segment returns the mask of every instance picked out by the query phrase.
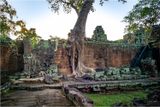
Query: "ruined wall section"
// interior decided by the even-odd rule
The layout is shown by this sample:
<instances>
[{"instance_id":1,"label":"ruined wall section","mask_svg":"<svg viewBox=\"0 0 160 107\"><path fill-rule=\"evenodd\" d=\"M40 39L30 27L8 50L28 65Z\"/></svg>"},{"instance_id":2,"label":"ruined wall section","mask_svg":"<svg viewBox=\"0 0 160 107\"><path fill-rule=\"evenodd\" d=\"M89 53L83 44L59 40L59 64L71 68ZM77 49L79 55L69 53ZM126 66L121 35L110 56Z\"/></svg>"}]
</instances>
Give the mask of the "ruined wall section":
<instances>
[{"instance_id":1,"label":"ruined wall section","mask_svg":"<svg viewBox=\"0 0 160 107\"><path fill-rule=\"evenodd\" d=\"M108 60L108 56L107 47L105 45L93 44L85 44L84 53L84 61L83 61L85 65L86 66L94 68L105 68L107 66L107 62L106 61Z\"/></svg>"},{"instance_id":2,"label":"ruined wall section","mask_svg":"<svg viewBox=\"0 0 160 107\"><path fill-rule=\"evenodd\" d=\"M95 69L98 68L115 67L119 67L127 65L129 65L131 61L136 54L139 48L135 46L126 46L124 47L120 45L115 45L117 46L110 44L99 44L89 43L85 43L83 61L86 66L91 67ZM62 74L67 74L71 73L69 64L68 59L68 54L66 48L59 46L58 50L56 52L54 58L55 56L55 64L57 64L60 72L64 73Z\"/></svg>"},{"instance_id":3,"label":"ruined wall section","mask_svg":"<svg viewBox=\"0 0 160 107\"><path fill-rule=\"evenodd\" d=\"M138 48L134 47L133 48L129 47L124 47L116 46L114 47L108 47L107 50L108 55L107 56L108 60L106 60L107 62L107 66L110 67L121 67L127 65L129 65L132 59L133 59L137 52Z\"/></svg>"},{"instance_id":4,"label":"ruined wall section","mask_svg":"<svg viewBox=\"0 0 160 107\"><path fill-rule=\"evenodd\" d=\"M98 68L115 67L119 67L127 65L129 65L131 60L132 60L136 53L138 49L137 47L131 47L129 46L123 47L119 45L113 46L115 45L109 44L97 44L89 43L85 45L84 57L84 61L85 65L90 66L88 67Z\"/></svg>"},{"instance_id":5,"label":"ruined wall section","mask_svg":"<svg viewBox=\"0 0 160 107\"><path fill-rule=\"evenodd\" d=\"M54 44L50 44L50 42L45 41L41 41L37 46L37 47L33 49L25 43L23 47L23 42L18 44L18 50L14 51L12 47L6 46L1 46L0 63L0 67L1 71L7 71L11 72L22 71L29 71L33 74L37 74L41 71L45 71L52 65L56 64L58 68L59 71L63 74L70 74L71 72L71 68L69 64L68 53L66 47L62 45L59 45L57 51L54 51ZM138 48L134 47L129 47L115 46L107 44L102 44L86 43L84 49L84 64L89 67L96 68L116 67L120 67L126 65L128 65L137 52ZM29 60L25 59L27 58L31 59ZM30 57L25 57L28 56Z\"/></svg>"},{"instance_id":6,"label":"ruined wall section","mask_svg":"<svg viewBox=\"0 0 160 107\"><path fill-rule=\"evenodd\" d=\"M3 73L5 72L14 73L18 71L22 71L24 67L23 64L23 43L21 42L17 42L17 47L12 47L8 45L0 45L0 68L1 74L3 71Z\"/></svg>"},{"instance_id":7,"label":"ruined wall section","mask_svg":"<svg viewBox=\"0 0 160 107\"><path fill-rule=\"evenodd\" d=\"M3 45L0 46L1 51L0 58L0 65L1 71L7 71L9 68L9 61L11 53L11 48L7 46Z\"/></svg>"},{"instance_id":8,"label":"ruined wall section","mask_svg":"<svg viewBox=\"0 0 160 107\"><path fill-rule=\"evenodd\" d=\"M21 42L17 42L17 47L13 47L5 44L6 45L2 45L1 43L0 48L0 74L1 84L6 83L4 82L8 81L8 76L11 75L16 74L14 73L23 71L24 66L23 59L23 44Z\"/></svg>"},{"instance_id":9,"label":"ruined wall section","mask_svg":"<svg viewBox=\"0 0 160 107\"><path fill-rule=\"evenodd\" d=\"M71 68L69 64L68 53L65 47L61 46L58 46L57 52L56 50L54 56L55 59L53 60L54 62L54 64L56 64L58 68L58 69L60 72L61 73L65 75L65 74L68 75L66 74L71 74L71 69L69 68Z\"/></svg>"}]
</instances>

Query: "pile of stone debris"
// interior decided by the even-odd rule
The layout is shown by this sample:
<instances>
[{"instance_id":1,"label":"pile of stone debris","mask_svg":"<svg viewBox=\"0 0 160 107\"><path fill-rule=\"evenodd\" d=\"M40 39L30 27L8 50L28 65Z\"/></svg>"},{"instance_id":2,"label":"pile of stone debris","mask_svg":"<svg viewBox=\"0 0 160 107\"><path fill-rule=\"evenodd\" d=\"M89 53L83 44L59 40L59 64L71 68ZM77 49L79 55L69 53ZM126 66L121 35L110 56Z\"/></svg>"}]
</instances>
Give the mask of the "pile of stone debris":
<instances>
[{"instance_id":1,"label":"pile of stone debris","mask_svg":"<svg viewBox=\"0 0 160 107\"><path fill-rule=\"evenodd\" d=\"M118 68L110 67L106 69L96 69L96 73L92 76L94 80L99 81L114 80L123 80L138 79L143 79L149 77L145 74L143 74L141 70L139 70L141 69L137 67L135 68L124 67Z\"/></svg>"}]
</instances>

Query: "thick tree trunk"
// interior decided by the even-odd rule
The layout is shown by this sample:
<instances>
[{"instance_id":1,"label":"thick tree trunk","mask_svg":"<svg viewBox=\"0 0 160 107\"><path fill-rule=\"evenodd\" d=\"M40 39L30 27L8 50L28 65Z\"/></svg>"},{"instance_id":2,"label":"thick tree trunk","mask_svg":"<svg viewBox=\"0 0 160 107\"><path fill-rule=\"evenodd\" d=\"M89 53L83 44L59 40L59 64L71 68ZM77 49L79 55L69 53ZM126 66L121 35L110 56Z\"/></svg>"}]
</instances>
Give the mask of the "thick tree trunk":
<instances>
[{"instance_id":1,"label":"thick tree trunk","mask_svg":"<svg viewBox=\"0 0 160 107\"><path fill-rule=\"evenodd\" d=\"M71 68L73 75L78 76L78 77L83 75L84 73L83 71L85 68L83 64L83 56L84 46L85 30L86 23L88 14L89 14L91 8L94 1L95 0L85 0L85 1L79 14L78 17L77 21L72 31L71 32L70 39L69 37L69 42L71 46L69 50L70 56L69 58L70 62Z\"/></svg>"}]
</instances>

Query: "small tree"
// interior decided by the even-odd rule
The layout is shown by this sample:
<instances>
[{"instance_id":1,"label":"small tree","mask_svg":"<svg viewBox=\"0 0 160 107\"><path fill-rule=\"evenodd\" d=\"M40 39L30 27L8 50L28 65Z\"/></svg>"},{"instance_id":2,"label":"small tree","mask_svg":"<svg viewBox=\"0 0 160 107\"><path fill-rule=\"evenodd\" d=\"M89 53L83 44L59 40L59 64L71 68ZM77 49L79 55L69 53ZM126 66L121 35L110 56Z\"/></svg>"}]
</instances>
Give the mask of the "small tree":
<instances>
[{"instance_id":1,"label":"small tree","mask_svg":"<svg viewBox=\"0 0 160 107\"><path fill-rule=\"evenodd\" d=\"M38 44L39 40L40 42L41 37L37 35L36 30L37 29L33 28L28 29L26 28L26 24L22 21L18 21L17 20L16 25L20 27L20 30L16 30L14 34L17 36L17 40L21 40L26 39L30 40L32 44L32 48L33 47L37 46L35 45Z\"/></svg>"},{"instance_id":2,"label":"small tree","mask_svg":"<svg viewBox=\"0 0 160 107\"><path fill-rule=\"evenodd\" d=\"M16 13L15 9L12 8L11 5L10 6L6 0L2 0L1 2L0 0L1 5L0 3L0 36L8 36L9 34L10 33L15 31L15 28L16 24L14 20L13 22L13 17L17 16L16 15Z\"/></svg>"},{"instance_id":3,"label":"small tree","mask_svg":"<svg viewBox=\"0 0 160 107\"><path fill-rule=\"evenodd\" d=\"M107 35L106 35L104 30L103 30L102 26L97 26L94 31L93 34L92 39L95 41L104 41L102 42L107 41Z\"/></svg>"},{"instance_id":4,"label":"small tree","mask_svg":"<svg viewBox=\"0 0 160 107\"><path fill-rule=\"evenodd\" d=\"M126 31L130 33L134 33L138 31L142 31L143 28L144 31L144 35L146 35L146 38L144 39L148 39L148 36L151 34L152 30L152 26L157 24L160 23L160 0L139 0L138 2L129 13L128 16L124 17L124 22L128 23L128 24L125 29Z\"/></svg>"},{"instance_id":5,"label":"small tree","mask_svg":"<svg viewBox=\"0 0 160 107\"><path fill-rule=\"evenodd\" d=\"M33 28L27 29L26 27L26 23L25 25L24 21L20 20L16 20L16 21L12 19L16 17L16 10L13 8L12 7L6 0L2 0L1 2L0 0L1 5L0 3L0 35L2 39L7 38L9 38L10 33L11 34L18 37L17 38L17 39L21 39L22 40L23 38L27 38L31 40L32 42L33 47L39 40L40 38L38 35L37 37L36 30L37 29ZM19 27L21 29L17 30L19 29L15 29Z\"/></svg>"}]
</instances>

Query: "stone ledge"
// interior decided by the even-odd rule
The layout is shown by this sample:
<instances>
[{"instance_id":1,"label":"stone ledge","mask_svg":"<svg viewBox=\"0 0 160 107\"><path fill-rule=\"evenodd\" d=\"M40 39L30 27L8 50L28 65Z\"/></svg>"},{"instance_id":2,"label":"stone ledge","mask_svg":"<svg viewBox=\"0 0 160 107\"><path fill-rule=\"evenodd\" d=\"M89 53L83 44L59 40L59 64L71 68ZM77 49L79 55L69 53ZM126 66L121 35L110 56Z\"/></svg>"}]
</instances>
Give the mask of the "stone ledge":
<instances>
[{"instance_id":1,"label":"stone ledge","mask_svg":"<svg viewBox=\"0 0 160 107\"><path fill-rule=\"evenodd\" d=\"M76 88L72 88L67 85L63 85L62 88L62 90L66 97L71 101L77 106L89 107L93 107L93 101L85 96L78 90Z\"/></svg>"}]
</instances>

